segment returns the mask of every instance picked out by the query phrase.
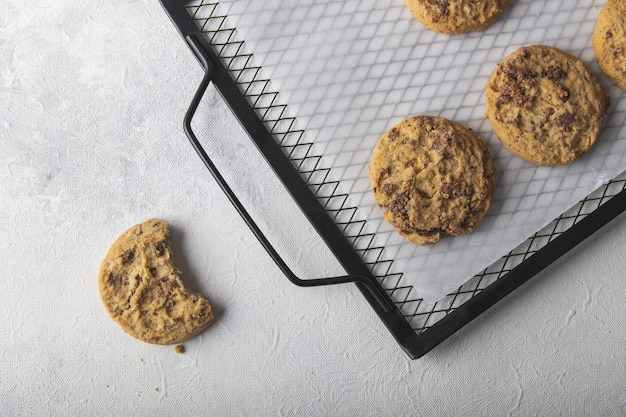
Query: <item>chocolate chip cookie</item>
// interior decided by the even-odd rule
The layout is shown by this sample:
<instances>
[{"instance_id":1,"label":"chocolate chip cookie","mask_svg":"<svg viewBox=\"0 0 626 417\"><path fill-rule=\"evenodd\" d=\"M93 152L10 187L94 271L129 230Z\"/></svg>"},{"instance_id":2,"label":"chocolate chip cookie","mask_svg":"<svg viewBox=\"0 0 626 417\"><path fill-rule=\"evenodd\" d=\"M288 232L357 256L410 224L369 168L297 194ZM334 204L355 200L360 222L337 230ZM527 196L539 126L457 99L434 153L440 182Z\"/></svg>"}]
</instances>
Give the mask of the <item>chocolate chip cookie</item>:
<instances>
[{"instance_id":1,"label":"chocolate chip cookie","mask_svg":"<svg viewBox=\"0 0 626 417\"><path fill-rule=\"evenodd\" d=\"M557 48L541 45L533 45L517 49L498 64L486 87L487 116L496 135L508 150L528 162L538 165L560 165L575 161L588 151L597 140L603 124L609 101L596 76L577 58Z\"/></svg>"},{"instance_id":2,"label":"chocolate chip cookie","mask_svg":"<svg viewBox=\"0 0 626 417\"><path fill-rule=\"evenodd\" d=\"M503 13L508 5L509 0L405 0L407 6L415 18L419 21L427 28L445 34L455 34L476 31L483 31L497 20Z\"/></svg>"},{"instance_id":3,"label":"chocolate chip cookie","mask_svg":"<svg viewBox=\"0 0 626 417\"><path fill-rule=\"evenodd\" d=\"M622 0L608 0L600 12L592 39L594 49L597 62L600 68L607 77L616 85L626 92L626 2Z\"/></svg>"},{"instance_id":4,"label":"chocolate chip cookie","mask_svg":"<svg viewBox=\"0 0 626 417\"><path fill-rule=\"evenodd\" d=\"M180 272L173 264L167 223L158 219L150 219L127 230L116 240L106 255L101 265L99 275L99 289L104 306L112 318L129 334L145 342L157 344L176 344L184 341L201 332L213 319L210 303L200 295L190 292L184 287L180 277Z\"/></svg>"},{"instance_id":5,"label":"chocolate chip cookie","mask_svg":"<svg viewBox=\"0 0 626 417\"><path fill-rule=\"evenodd\" d=\"M384 218L409 240L420 245L426 245L438 241L443 233L458 235L473 231L485 216L495 189L495 171L492 159L487 147L480 137L469 128L459 123L438 117L414 116L399 123L384 134L375 146L369 168L369 176L377 204L385 209Z\"/></svg>"}]
</instances>

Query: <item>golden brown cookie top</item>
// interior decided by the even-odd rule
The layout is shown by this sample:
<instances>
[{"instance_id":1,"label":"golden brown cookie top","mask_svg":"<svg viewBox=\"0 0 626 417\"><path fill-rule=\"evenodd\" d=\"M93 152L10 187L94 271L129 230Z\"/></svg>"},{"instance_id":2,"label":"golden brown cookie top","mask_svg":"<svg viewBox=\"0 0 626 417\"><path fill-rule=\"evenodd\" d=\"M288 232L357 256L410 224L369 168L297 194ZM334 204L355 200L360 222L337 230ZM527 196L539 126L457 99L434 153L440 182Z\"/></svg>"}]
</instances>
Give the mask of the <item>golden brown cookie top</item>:
<instances>
[{"instance_id":1,"label":"golden brown cookie top","mask_svg":"<svg viewBox=\"0 0 626 417\"><path fill-rule=\"evenodd\" d=\"M440 117L414 116L397 124L382 136L375 147L369 167L369 175L376 201L379 206L386 208L384 215L387 221L409 240L421 246L439 241L442 233L457 235L473 231L487 212L495 187L495 169L487 147L477 134L467 127L460 124Z\"/></svg>"},{"instance_id":2,"label":"golden brown cookie top","mask_svg":"<svg viewBox=\"0 0 626 417\"><path fill-rule=\"evenodd\" d=\"M175 344L186 340L202 331L213 319L210 303L199 295L186 290L180 277L180 272L172 263L168 224L158 219L151 219L132 227L123 233L110 248L101 265L99 275L99 284L100 294L104 305L111 317L129 334L145 342L159 344Z\"/></svg>"},{"instance_id":3,"label":"golden brown cookie top","mask_svg":"<svg viewBox=\"0 0 626 417\"><path fill-rule=\"evenodd\" d=\"M557 48L541 45L533 45L518 49L498 64L486 87L487 115L494 131L502 143L512 152L528 162L539 165L558 165L575 161L588 151L595 142L601 130L608 103L608 99L595 75L577 58Z\"/></svg>"},{"instance_id":4,"label":"golden brown cookie top","mask_svg":"<svg viewBox=\"0 0 626 417\"><path fill-rule=\"evenodd\" d=\"M597 62L604 74L616 85L626 92L626 1L620 0L608 0L600 12L592 38L594 48Z\"/></svg>"},{"instance_id":5,"label":"golden brown cookie top","mask_svg":"<svg viewBox=\"0 0 626 417\"><path fill-rule=\"evenodd\" d=\"M405 0L408 7L415 18L419 21L427 28L445 34L455 34L474 31L480 31L484 30L497 20L505 10L510 0Z\"/></svg>"}]
</instances>

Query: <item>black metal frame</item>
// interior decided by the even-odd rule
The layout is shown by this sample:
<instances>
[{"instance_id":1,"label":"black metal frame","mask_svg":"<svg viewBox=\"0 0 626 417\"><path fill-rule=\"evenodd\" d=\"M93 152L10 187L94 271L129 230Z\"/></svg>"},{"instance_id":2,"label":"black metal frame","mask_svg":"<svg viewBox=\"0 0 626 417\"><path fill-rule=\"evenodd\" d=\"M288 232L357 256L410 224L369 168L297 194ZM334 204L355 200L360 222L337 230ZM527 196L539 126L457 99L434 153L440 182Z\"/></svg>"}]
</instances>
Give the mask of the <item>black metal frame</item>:
<instances>
[{"instance_id":1,"label":"black metal frame","mask_svg":"<svg viewBox=\"0 0 626 417\"><path fill-rule=\"evenodd\" d=\"M194 148L223 191L268 253L289 280L299 286L306 287L354 282L375 311L401 346L412 359L419 358L498 301L535 275L626 209L626 188L602 205L499 279L477 293L434 324L418 334L412 327L342 231L328 213L280 147L255 110L250 104L186 9L184 0L161 0L163 7L204 70L204 75L184 118L184 130ZM211 83L216 87L269 165L291 195L311 224L347 272L345 276L311 279L301 279L296 276L265 236L213 163L199 142L191 127L191 121L206 90Z\"/></svg>"}]
</instances>

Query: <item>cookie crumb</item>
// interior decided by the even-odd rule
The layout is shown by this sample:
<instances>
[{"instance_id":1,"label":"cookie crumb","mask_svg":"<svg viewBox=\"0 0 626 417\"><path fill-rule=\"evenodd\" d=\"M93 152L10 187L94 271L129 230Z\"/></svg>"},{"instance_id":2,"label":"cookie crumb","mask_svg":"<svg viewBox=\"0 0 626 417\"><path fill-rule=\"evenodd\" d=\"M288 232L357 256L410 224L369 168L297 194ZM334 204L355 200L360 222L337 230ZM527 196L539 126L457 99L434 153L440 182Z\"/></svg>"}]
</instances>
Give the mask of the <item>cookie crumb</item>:
<instances>
[{"instance_id":1,"label":"cookie crumb","mask_svg":"<svg viewBox=\"0 0 626 417\"><path fill-rule=\"evenodd\" d=\"M155 387L154 391L157 392L159 392L159 387Z\"/></svg>"},{"instance_id":2,"label":"cookie crumb","mask_svg":"<svg viewBox=\"0 0 626 417\"><path fill-rule=\"evenodd\" d=\"M185 346L181 344L177 345L176 345L174 349L177 354L184 354L185 352Z\"/></svg>"}]
</instances>

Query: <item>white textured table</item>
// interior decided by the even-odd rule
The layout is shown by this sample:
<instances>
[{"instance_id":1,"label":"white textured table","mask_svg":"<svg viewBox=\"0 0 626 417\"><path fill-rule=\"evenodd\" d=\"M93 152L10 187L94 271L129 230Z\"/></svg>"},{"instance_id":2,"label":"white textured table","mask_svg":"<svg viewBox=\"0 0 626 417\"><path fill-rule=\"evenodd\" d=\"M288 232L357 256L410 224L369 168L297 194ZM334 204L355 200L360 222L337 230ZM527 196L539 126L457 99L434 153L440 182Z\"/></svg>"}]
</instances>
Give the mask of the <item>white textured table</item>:
<instances>
[{"instance_id":1,"label":"white textured table","mask_svg":"<svg viewBox=\"0 0 626 417\"><path fill-rule=\"evenodd\" d=\"M620 217L418 361L408 359L354 286L302 289L288 283L250 233L189 146L181 128L182 115L197 85L182 80L200 69L155 0L113 2L4 0L0 5L0 315L0 415L289 415L348 416L411 415L625 415L626 347L626 260L623 255L626 238L626 217ZM208 330L186 344L186 354L176 354L173 348L144 344L128 336L106 315L99 298L96 279L100 261L116 236L129 226L152 216L171 222L176 259L190 287L205 294L214 306L217 318ZM244 135L225 107L217 98L212 103L212 135Z\"/></svg>"}]
</instances>

